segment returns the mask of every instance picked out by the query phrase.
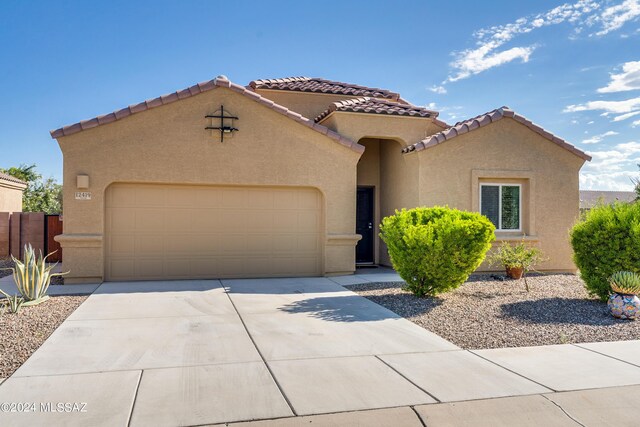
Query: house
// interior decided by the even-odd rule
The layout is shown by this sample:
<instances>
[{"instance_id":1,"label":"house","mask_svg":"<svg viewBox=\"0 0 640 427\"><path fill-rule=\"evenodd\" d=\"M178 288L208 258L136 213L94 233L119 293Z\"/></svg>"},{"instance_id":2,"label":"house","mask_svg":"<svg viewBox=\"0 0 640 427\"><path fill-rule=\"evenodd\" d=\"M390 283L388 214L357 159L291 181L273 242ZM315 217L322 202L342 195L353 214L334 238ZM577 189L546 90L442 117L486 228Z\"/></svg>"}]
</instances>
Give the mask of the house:
<instances>
[{"instance_id":1,"label":"house","mask_svg":"<svg viewBox=\"0 0 640 427\"><path fill-rule=\"evenodd\" d=\"M542 268L552 271L575 271L567 232L579 213L578 172L589 156L504 106L451 127L437 118L439 113L409 103L392 91L315 78L299 77L252 81L246 88L223 77L52 131L64 155L64 233L57 237L65 252L64 268L72 271L66 282L167 279L334 275L353 273L357 264L389 264L388 254L378 236L380 219L403 207L442 205L483 212L496 224L498 241L526 239L538 243L550 259Z\"/></svg>"},{"instance_id":2,"label":"house","mask_svg":"<svg viewBox=\"0 0 640 427\"><path fill-rule=\"evenodd\" d=\"M637 199L637 194L632 191L603 191L581 190L580 193L580 211L586 211L594 207L599 203L610 204L617 202L631 202Z\"/></svg>"},{"instance_id":3,"label":"house","mask_svg":"<svg viewBox=\"0 0 640 427\"><path fill-rule=\"evenodd\" d=\"M0 212L22 212L22 200L23 192L28 184L10 175L0 172Z\"/></svg>"}]
</instances>

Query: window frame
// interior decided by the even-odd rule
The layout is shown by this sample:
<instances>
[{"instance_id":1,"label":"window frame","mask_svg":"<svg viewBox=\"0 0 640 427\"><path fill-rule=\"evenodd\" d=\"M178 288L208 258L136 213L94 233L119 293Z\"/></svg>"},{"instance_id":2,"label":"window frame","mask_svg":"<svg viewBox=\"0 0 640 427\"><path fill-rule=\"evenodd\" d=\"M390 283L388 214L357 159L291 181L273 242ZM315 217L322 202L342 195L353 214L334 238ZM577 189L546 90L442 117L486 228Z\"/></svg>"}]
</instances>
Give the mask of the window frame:
<instances>
[{"instance_id":1,"label":"window frame","mask_svg":"<svg viewBox=\"0 0 640 427\"><path fill-rule=\"evenodd\" d=\"M522 232L522 183L507 183L481 182L479 188L479 211L482 215L482 186L495 186L499 187L498 202L498 224L497 228L496 226L496 231L503 232ZM518 201L519 205L519 215L518 219L519 227L518 229L502 229L502 187L506 186L511 187L519 187L519 197Z\"/></svg>"}]
</instances>

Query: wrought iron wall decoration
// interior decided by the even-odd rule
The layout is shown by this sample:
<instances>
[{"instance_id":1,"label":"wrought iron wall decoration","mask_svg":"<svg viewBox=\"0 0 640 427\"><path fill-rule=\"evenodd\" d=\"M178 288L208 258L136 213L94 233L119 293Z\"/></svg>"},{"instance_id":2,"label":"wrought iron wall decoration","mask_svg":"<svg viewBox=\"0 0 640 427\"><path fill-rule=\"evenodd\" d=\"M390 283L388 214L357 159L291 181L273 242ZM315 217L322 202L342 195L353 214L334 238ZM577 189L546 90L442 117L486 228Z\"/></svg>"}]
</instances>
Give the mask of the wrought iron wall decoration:
<instances>
[{"instance_id":1,"label":"wrought iron wall decoration","mask_svg":"<svg viewBox=\"0 0 640 427\"><path fill-rule=\"evenodd\" d=\"M204 117L211 120L211 125L204 128L210 130L219 130L220 134L220 142L224 142L224 135L232 133L239 130L234 125L234 121L240 119L237 117L225 112L223 104L221 105L219 110L217 110L212 114L207 115ZM215 119L219 119L219 126L214 125Z\"/></svg>"}]
</instances>

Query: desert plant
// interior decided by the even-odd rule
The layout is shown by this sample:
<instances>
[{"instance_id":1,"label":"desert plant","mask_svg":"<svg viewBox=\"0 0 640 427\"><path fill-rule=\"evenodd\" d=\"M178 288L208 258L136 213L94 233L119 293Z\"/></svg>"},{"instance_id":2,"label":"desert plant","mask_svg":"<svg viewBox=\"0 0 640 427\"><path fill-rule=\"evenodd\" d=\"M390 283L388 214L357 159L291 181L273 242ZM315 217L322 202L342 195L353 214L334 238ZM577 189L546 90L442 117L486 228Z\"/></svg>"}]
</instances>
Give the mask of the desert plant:
<instances>
[{"instance_id":1,"label":"desert plant","mask_svg":"<svg viewBox=\"0 0 640 427\"><path fill-rule=\"evenodd\" d=\"M16 314L20 311L21 307L25 304L24 299L17 295L17 294L12 296L4 291L0 290L0 292L5 296L6 300L6 304L8 307L10 312Z\"/></svg>"},{"instance_id":2,"label":"desert plant","mask_svg":"<svg viewBox=\"0 0 640 427\"><path fill-rule=\"evenodd\" d=\"M539 248L527 245L524 238L517 244L512 244L508 242L503 242L496 251L487 258L490 265L502 265L508 269L522 269L525 285L527 292L530 290L526 278L526 274L535 268L535 266L544 260L542 251Z\"/></svg>"},{"instance_id":3,"label":"desert plant","mask_svg":"<svg viewBox=\"0 0 640 427\"><path fill-rule=\"evenodd\" d=\"M640 291L640 275L636 273L625 271L620 271L613 273L609 279L610 286L612 291L621 294L633 295L637 295Z\"/></svg>"},{"instance_id":4,"label":"desert plant","mask_svg":"<svg viewBox=\"0 0 640 427\"><path fill-rule=\"evenodd\" d=\"M583 221L578 222L571 231L571 242L574 252L574 259L589 293L606 302L611 290L609 280L613 273L620 271L640 272L640 203L613 203L615 204L597 206L590 210Z\"/></svg>"},{"instance_id":5,"label":"desert plant","mask_svg":"<svg viewBox=\"0 0 640 427\"><path fill-rule=\"evenodd\" d=\"M396 211L395 215L383 218L380 236L386 244L393 266L406 283L406 288L417 296L434 295L454 289L466 281L470 274L481 264L495 237L494 233L495 227L487 218L479 214L439 206L430 208L422 207L408 210Z\"/></svg>"},{"instance_id":6,"label":"desert plant","mask_svg":"<svg viewBox=\"0 0 640 427\"><path fill-rule=\"evenodd\" d=\"M51 254L43 257L42 252L36 258L35 249L29 244L24 247L23 261L11 256L15 266L7 269L13 271L13 277L17 288L24 300L24 305L36 305L47 300L49 298L46 294L52 277L57 276L61 276L68 273L51 273L57 264L51 265L47 265L46 260Z\"/></svg>"}]
</instances>

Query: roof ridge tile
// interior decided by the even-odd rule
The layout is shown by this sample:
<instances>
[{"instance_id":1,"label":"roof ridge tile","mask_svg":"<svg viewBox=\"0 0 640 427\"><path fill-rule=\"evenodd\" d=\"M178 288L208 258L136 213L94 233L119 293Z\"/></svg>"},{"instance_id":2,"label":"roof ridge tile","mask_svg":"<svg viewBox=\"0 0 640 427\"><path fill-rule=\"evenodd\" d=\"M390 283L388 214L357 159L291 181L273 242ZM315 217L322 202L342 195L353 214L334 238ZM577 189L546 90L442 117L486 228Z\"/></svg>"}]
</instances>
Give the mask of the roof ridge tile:
<instances>
[{"instance_id":1,"label":"roof ridge tile","mask_svg":"<svg viewBox=\"0 0 640 427\"><path fill-rule=\"evenodd\" d=\"M364 146L348 139L311 120L252 91L240 85L230 82L225 76L219 76L207 82L199 83L188 88L158 97L106 114L59 128L50 132L51 136L55 139L77 133L87 129L117 121L134 114L164 105L220 87L227 88L267 107L328 137L360 154L364 152Z\"/></svg>"},{"instance_id":2,"label":"roof ridge tile","mask_svg":"<svg viewBox=\"0 0 640 427\"><path fill-rule=\"evenodd\" d=\"M464 133L470 132L474 130L500 120L505 117L511 118L527 127L552 142L570 151L576 155L586 160L590 161L592 157L586 153L564 140L554 135L543 128L524 117L516 113L507 106L503 106L488 112L457 123L412 145L406 147L401 151L405 154L423 150L432 147ZM465 125L468 130L464 132L458 131Z\"/></svg>"}]
</instances>

